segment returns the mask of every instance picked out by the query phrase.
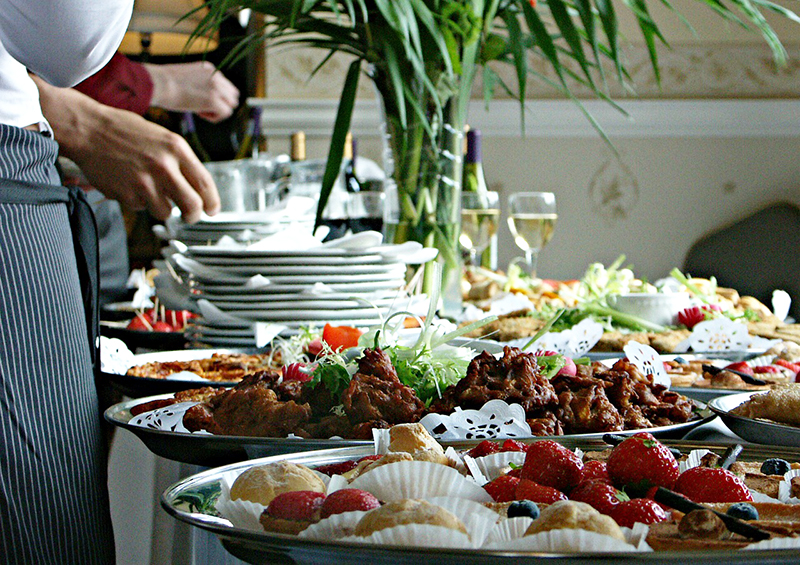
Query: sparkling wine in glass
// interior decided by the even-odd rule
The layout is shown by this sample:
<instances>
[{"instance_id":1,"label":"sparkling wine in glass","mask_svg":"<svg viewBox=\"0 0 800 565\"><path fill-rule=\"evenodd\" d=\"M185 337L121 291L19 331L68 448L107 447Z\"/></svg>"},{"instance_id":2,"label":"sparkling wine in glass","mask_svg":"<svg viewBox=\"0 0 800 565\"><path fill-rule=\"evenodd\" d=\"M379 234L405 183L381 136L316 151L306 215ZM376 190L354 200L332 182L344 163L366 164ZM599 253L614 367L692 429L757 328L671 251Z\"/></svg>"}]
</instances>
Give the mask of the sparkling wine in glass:
<instances>
[{"instance_id":1,"label":"sparkling wine in glass","mask_svg":"<svg viewBox=\"0 0 800 565\"><path fill-rule=\"evenodd\" d=\"M548 192L522 192L513 194L509 199L509 211L508 224L516 244L525 254L525 262L532 277L536 277L538 253L549 242L552 237L557 218L555 194Z\"/></svg>"},{"instance_id":2,"label":"sparkling wine in glass","mask_svg":"<svg viewBox=\"0 0 800 565\"><path fill-rule=\"evenodd\" d=\"M499 196L497 192L489 191L481 192L462 192L461 223L461 232L459 238L460 245L469 252L471 266L476 266L480 264L479 257L488 246L497 231L500 217Z\"/></svg>"}]
</instances>

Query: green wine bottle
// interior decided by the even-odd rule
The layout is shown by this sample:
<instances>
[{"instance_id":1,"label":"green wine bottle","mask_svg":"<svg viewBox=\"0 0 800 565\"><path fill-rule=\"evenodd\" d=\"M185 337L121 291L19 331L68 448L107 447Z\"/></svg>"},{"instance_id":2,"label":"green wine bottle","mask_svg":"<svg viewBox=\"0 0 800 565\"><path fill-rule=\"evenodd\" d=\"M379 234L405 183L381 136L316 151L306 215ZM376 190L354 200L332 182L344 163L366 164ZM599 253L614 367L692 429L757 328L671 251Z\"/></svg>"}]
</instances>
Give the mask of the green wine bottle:
<instances>
[{"instance_id":1,"label":"green wine bottle","mask_svg":"<svg viewBox=\"0 0 800 565\"><path fill-rule=\"evenodd\" d=\"M240 143L235 159L240 159L257 158L260 152L264 151L265 140L261 133L261 121L262 109L259 107L253 107L246 127L245 133Z\"/></svg>"},{"instance_id":2,"label":"green wine bottle","mask_svg":"<svg viewBox=\"0 0 800 565\"><path fill-rule=\"evenodd\" d=\"M468 129L466 136L466 146L463 169L462 180L463 185L462 190L466 192L473 192L479 195L478 199L485 207L489 207L488 194L489 190L486 182L482 162L482 139L480 130ZM485 268L495 270L497 269L498 241L497 233L491 236L489 244L480 256L480 265Z\"/></svg>"}]
</instances>

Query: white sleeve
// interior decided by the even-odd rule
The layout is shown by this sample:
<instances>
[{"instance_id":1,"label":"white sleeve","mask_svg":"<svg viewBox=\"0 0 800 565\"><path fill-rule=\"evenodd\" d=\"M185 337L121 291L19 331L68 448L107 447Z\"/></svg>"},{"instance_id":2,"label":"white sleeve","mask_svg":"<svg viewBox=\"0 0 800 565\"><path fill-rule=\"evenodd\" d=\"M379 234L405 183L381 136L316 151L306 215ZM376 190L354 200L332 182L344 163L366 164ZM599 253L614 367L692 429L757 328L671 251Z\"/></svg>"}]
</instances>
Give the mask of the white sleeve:
<instances>
[{"instance_id":1,"label":"white sleeve","mask_svg":"<svg viewBox=\"0 0 800 565\"><path fill-rule=\"evenodd\" d=\"M134 0L0 0L0 41L12 57L51 84L62 87L73 86L102 68L111 58L120 44L130 19Z\"/></svg>"}]
</instances>

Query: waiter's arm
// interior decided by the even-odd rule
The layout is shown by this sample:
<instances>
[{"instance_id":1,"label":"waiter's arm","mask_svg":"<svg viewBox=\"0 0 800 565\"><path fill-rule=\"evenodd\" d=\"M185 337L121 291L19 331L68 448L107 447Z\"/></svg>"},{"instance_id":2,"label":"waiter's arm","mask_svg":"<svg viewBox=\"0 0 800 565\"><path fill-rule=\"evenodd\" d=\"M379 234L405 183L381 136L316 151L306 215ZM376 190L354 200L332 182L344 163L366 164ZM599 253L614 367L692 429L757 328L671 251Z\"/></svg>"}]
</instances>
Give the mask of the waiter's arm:
<instances>
[{"instance_id":1,"label":"waiter's arm","mask_svg":"<svg viewBox=\"0 0 800 565\"><path fill-rule=\"evenodd\" d=\"M186 221L193 222L198 220L202 211L212 214L219 210L219 197L213 179L182 137L133 113L105 106L74 90L53 87L39 78L33 77L39 88L43 112L53 129L63 155L76 162L92 185L110 198L118 200L124 206L131 209L148 209L156 218L163 219L169 216L173 202L180 208Z\"/></svg>"}]
</instances>

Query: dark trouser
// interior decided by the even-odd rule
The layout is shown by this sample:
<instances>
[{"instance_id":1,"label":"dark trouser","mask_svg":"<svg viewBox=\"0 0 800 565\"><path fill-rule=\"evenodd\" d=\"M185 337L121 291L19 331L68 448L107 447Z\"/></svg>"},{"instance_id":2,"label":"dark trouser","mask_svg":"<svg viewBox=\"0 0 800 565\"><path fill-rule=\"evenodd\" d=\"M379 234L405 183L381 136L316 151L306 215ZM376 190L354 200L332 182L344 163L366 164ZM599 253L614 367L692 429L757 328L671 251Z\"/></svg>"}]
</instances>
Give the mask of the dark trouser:
<instances>
[{"instance_id":1,"label":"dark trouser","mask_svg":"<svg viewBox=\"0 0 800 565\"><path fill-rule=\"evenodd\" d=\"M81 195L47 183L57 147L55 143L27 130L0 125L0 545L3 563L114 563L114 550L108 503L105 453L92 368L93 351L88 342L89 330L96 331L94 314L89 307L96 299L96 246L92 257L93 220Z\"/></svg>"}]
</instances>

